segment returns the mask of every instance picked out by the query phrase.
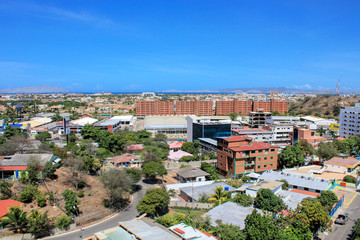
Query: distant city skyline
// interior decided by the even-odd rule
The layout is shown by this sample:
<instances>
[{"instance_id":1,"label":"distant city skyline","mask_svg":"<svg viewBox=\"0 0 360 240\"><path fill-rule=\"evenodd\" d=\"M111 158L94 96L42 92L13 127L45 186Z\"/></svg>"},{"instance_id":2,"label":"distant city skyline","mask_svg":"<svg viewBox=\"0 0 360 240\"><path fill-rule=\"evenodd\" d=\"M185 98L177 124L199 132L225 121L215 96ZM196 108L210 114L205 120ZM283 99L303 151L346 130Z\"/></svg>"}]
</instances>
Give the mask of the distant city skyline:
<instances>
[{"instance_id":1,"label":"distant city skyline","mask_svg":"<svg viewBox=\"0 0 360 240\"><path fill-rule=\"evenodd\" d=\"M283 87L307 90L322 89L334 89L339 77L342 90L360 90L360 53L358 24L360 20L358 12L360 2L354 1L250 1L110 1L105 3L96 1L15 1L5 0L0 2L0 24L1 28L0 49L0 89L39 85L49 85L62 87L75 92L102 92L106 91L119 92L161 91L172 90L194 91L252 87Z\"/></svg>"}]
</instances>

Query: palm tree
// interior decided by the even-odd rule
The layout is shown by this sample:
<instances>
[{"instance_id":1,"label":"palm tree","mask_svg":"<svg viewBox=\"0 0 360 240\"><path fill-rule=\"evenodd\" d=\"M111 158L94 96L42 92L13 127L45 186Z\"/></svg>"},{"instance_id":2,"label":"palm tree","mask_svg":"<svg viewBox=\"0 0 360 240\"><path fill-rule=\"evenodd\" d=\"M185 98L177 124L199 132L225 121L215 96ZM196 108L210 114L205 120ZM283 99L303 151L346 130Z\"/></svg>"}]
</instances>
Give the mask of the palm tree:
<instances>
[{"instance_id":1,"label":"palm tree","mask_svg":"<svg viewBox=\"0 0 360 240\"><path fill-rule=\"evenodd\" d=\"M316 132L320 134L320 136L324 136L322 135L326 133L326 132L323 128L322 126L321 128L316 130Z\"/></svg>"},{"instance_id":2,"label":"palm tree","mask_svg":"<svg viewBox=\"0 0 360 240\"><path fill-rule=\"evenodd\" d=\"M10 207L8 214L5 217L1 218L1 220L5 225L9 225L14 227L16 232L23 229L27 226L27 223L26 212L22 210L23 209L18 206L12 206L14 207Z\"/></svg>"},{"instance_id":3,"label":"palm tree","mask_svg":"<svg viewBox=\"0 0 360 240\"><path fill-rule=\"evenodd\" d=\"M208 199L210 203L211 202L214 202L215 206L220 205L225 202L229 200L229 192L225 191L223 187L221 186L219 186L215 188L215 193L211 195L212 196Z\"/></svg>"}]
</instances>

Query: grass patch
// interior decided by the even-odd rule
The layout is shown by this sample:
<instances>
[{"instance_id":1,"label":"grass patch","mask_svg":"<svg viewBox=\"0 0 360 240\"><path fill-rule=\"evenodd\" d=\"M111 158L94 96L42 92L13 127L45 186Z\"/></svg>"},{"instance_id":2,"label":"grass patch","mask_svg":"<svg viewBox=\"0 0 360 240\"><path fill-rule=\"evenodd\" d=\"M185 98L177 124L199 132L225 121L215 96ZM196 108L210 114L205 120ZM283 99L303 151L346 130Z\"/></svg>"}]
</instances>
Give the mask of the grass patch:
<instances>
[{"instance_id":1,"label":"grass patch","mask_svg":"<svg viewBox=\"0 0 360 240\"><path fill-rule=\"evenodd\" d=\"M171 207L170 209L177 213L183 214L184 215L188 215L189 213L193 216L199 216L209 211L205 209L202 209L204 210L198 209L185 208L175 207Z\"/></svg>"}]
</instances>

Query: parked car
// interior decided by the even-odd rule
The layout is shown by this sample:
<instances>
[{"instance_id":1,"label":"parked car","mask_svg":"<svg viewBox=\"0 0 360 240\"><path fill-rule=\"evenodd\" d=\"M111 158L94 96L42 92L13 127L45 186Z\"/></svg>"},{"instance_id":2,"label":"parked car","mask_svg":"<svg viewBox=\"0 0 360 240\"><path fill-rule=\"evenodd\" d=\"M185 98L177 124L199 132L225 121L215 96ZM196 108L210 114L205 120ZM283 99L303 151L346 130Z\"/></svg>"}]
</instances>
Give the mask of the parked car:
<instances>
[{"instance_id":1,"label":"parked car","mask_svg":"<svg viewBox=\"0 0 360 240\"><path fill-rule=\"evenodd\" d=\"M346 214L339 214L335 221L336 224L339 224L344 225L348 220L348 215Z\"/></svg>"}]
</instances>

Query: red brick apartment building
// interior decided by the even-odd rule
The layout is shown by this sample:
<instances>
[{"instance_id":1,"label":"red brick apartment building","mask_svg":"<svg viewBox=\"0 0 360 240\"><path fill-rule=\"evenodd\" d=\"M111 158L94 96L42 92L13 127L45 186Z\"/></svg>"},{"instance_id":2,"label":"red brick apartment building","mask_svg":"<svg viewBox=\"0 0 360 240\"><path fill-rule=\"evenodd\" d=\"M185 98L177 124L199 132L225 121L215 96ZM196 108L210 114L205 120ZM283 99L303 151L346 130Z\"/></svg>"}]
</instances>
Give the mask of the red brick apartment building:
<instances>
[{"instance_id":1,"label":"red brick apartment building","mask_svg":"<svg viewBox=\"0 0 360 240\"><path fill-rule=\"evenodd\" d=\"M136 114L139 116L160 115L174 115L174 101L139 101L137 102L136 103Z\"/></svg>"},{"instance_id":2,"label":"red brick apartment building","mask_svg":"<svg viewBox=\"0 0 360 240\"><path fill-rule=\"evenodd\" d=\"M198 101L194 100L194 101L139 101L136 104L136 113L138 116L161 115L202 115L209 116L213 115L213 105L212 101ZM288 111L288 103L284 101L279 101L272 99L269 101L239 101L237 98L232 101L217 101L215 106L216 108L215 115L228 115L232 113L248 114L253 111L257 111L261 109L266 112L277 111L281 114L283 114Z\"/></svg>"},{"instance_id":3,"label":"red brick apartment building","mask_svg":"<svg viewBox=\"0 0 360 240\"><path fill-rule=\"evenodd\" d=\"M216 115L228 115L232 113L249 114L252 110L252 101L240 101L237 99L232 100L234 101L217 101L216 104Z\"/></svg>"},{"instance_id":4,"label":"red brick apartment building","mask_svg":"<svg viewBox=\"0 0 360 240\"><path fill-rule=\"evenodd\" d=\"M176 115L202 115L209 116L213 115L213 102L211 101L198 101L194 100L196 101L176 101L176 109L175 111Z\"/></svg>"},{"instance_id":5,"label":"red brick apartment building","mask_svg":"<svg viewBox=\"0 0 360 240\"><path fill-rule=\"evenodd\" d=\"M252 141L251 137L239 136L233 136L226 138L219 138L217 142L217 166L221 175L232 178L240 178L243 174L251 172L261 172L272 169L277 169L278 159L278 148L269 144Z\"/></svg>"}]
</instances>

